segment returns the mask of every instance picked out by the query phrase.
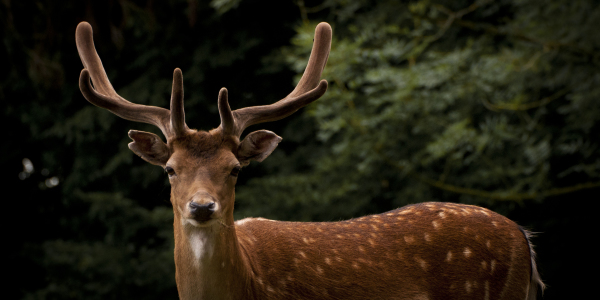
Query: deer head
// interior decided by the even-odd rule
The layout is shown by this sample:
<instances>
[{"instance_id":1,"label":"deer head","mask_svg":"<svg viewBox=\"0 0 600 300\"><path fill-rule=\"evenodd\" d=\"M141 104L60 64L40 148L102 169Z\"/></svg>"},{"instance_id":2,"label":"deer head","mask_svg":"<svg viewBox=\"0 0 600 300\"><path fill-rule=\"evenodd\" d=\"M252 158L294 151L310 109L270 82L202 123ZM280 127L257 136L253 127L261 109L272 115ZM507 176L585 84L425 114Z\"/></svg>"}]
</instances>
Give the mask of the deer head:
<instances>
[{"instance_id":1,"label":"deer head","mask_svg":"<svg viewBox=\"0 0 600 300\"><path fill-rule=\"evenodd\" d=\"M166 144L154 133L131 130L128 136L134 141L129 144L129 148L147 162L163 167L168 174L172 188L171 199L176 217L187 223L197 227L210 226L217 222L233 225L234 188L239 170L254 160L260 162L270 155L282 139L274 133L266 130L253 131L240 141L244 129L254 124L279 120L288 116L322 96L327 89L327 81L319 79L327 61L331 43L331 27L326 23L320 23L316 28L314 44L308 64L302 77L295 89L286 97L270 105L243 108L232 111L228 102L228 92L224 87L219 91L218 102L221 124L216 128L207 132L191 129L185 124L183 81L182 72L178 68L174 70L170 110L162 108L131 103L117 94L107 77L101 61L94 47L92 27L87 23L83 22L78 25L76 32L76 41L79 54L84 66L80 75L79 86L85 98L92 104L107 109L122 118L133 121L153 124L161 130L166 139Z\"/></svg>"}]
</instances>

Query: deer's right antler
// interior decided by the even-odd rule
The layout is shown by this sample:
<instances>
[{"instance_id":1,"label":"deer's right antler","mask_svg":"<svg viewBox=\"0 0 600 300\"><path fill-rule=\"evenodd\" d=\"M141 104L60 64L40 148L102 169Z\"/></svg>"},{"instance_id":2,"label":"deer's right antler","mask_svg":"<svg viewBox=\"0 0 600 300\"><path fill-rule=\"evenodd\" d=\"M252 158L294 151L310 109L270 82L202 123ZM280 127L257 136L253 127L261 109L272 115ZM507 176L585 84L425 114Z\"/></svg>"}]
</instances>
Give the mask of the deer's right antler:
<instances>
[{"instance_id":1,"label":"deer's right antler","mask_svg":"<svg viewBox=\"0 0 600 300\"><path fill-rule=\"evenodd\" d=\"M79 86L84 96L90 103L108 110L120 117L128 120L152 124L156 126L160 129L167 139L171 137L182 135L188 130L185 120L183 104L183 80L180 68L175 69L173 77L173 84L171 100L171 110L153 106L149 106L131 103L116 93L110 82L100 59L95 49L93 38L93 31L91 25L86 22L82 22L77 26L76 33L76 42L79 55L83 63L84 67L80 75Z\"/></svg>"},{"instance_id":2,"label":"deer's right antler","mask_svg":"<svg viewBox=\"0 0 600 300\"><path fill-rule=\"evenodd\" d=\"M292 114L301 108L320 98L326 92L328 84L326 80L319 80L328 58L331 46L332 34L332 30L329 24L322 22L316 26L313 46L308 64L298 84L295 88L289 95L275 103L269 105L249 107L238 109L232 112L229 106L227 96L227 91L224 87L219 94L219 110L221 118L221 125L224 133L240 137L245 128L255 124L274 121L282 119Z\"/></svg>"}]
</instances>

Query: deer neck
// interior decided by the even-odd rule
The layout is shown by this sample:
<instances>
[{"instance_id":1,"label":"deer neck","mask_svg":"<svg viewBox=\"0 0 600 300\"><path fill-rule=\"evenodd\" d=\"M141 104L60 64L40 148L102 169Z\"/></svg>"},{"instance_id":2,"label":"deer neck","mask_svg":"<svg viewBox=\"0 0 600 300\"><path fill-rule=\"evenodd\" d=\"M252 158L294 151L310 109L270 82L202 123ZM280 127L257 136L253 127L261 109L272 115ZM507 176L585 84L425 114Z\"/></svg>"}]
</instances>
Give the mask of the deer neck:
<instances>
[{"instance_id":1,"label":"deer neck","mask_svg":"<svg viewBox=\"0 0 600 300\"><path fill-rule=\"evenodd\" d=\"M244 258L238 242L232 215L226 219L224 223L217 223L207 227L196 227L181 221L176 211L174 225L175 247L176 280L180 299L241 299L244 291L248 291L249 280L247 259Z\"/></svg>"}]
</instances>

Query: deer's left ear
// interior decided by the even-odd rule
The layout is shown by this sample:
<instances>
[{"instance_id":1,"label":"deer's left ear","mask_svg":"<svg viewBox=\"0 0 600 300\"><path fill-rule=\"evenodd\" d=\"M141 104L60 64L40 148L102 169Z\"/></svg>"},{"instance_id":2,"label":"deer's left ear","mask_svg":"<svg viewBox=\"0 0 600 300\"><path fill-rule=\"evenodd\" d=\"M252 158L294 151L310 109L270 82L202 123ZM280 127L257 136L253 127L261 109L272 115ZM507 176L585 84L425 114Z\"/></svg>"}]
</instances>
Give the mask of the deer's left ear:
<instances>
[{"instance_id":1,"label":"deer's left ear","mask_svg":"<svg viewBox=\"0 0 600 300\"><path fill-rule=\"evenodd\" d=\"M282 139L282 138L270 131L264 130L258 130L247 135L238 147L238 159L242 165L247 165L251 160L255 160L261 162L272 153Z\"/></svg>"}]
</instances>

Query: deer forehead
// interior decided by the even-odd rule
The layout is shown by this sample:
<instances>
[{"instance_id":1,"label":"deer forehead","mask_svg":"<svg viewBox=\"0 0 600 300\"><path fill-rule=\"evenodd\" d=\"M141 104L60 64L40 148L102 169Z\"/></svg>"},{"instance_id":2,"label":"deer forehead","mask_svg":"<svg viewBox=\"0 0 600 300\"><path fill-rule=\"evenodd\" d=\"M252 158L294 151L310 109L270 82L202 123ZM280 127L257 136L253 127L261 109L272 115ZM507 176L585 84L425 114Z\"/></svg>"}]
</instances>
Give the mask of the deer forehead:
<instances>
[{"instance_id":1,"label":"deer forehead","mask_svg":"<svg viewBox=\"0 0 600 300\"><path fill-rule=\"evenodd\" d=\"M223 136L217 128L208 132L204 131L191 131L187 134L181 137L170 139L168 143L173 154L172 159L188 163L192 161L208 163L212 161L219 161L225 159L225 157L233 157L237 156L237 150L239 142L234 136Z\"/></svg>"}]
</instances>

